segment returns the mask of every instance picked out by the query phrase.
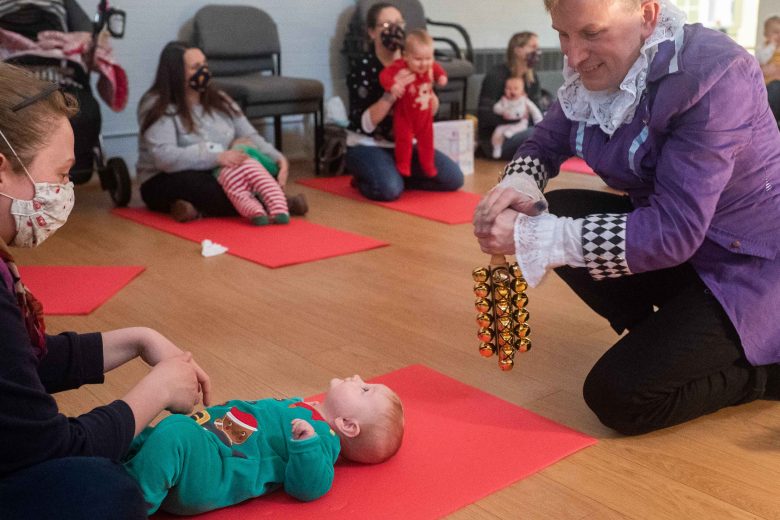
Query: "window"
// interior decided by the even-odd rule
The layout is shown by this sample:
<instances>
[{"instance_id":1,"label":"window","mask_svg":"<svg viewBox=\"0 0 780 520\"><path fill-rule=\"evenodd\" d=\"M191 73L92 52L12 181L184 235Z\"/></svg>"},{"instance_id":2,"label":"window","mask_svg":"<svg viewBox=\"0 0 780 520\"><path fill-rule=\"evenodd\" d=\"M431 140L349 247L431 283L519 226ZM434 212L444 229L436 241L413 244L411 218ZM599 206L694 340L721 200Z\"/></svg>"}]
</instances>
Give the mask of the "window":
<instances>
[{"instance_id":1,"label":"window","mask_svg":"<svg viewBox=\"0 0 780 520\"><path fill-rule=\"evenodd\" d=\"M701 23L705 26L722 31L730 36L750 51L754 50L756 41L758 21L758 0L673 0L675 4L687 14L689 23Z\"/></svg>"}]
</instances>

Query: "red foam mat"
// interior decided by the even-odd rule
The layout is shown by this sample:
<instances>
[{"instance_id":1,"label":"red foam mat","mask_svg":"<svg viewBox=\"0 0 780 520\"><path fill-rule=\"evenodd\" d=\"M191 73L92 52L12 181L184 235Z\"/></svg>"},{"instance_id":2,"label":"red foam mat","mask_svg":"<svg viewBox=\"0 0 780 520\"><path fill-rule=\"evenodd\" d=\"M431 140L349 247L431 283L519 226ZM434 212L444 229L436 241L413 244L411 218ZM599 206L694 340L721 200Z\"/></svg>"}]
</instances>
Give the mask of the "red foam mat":
<instances>
[{"instance_id":1,"label":"red foam mat","mask_svg":"<svg viewBox=\"0 0 780 520\"><path fill-rule=\"evenodd\" d=\"M19 266L20 275L24 284L43 305L44 313L48 315L82 315L89 314L113 296L137 276L144 271L145 267L139 266Z\"/></svg>"},{"instance_id":2,"label":"red foam mat","mask_svg":"<svg viewBox=\"0 0 780 520\"><path fill-rule=\"evenodd\" d=\"M275 268L323 259L367 250L387 245L387 243L360 235L342 231L295 218L287 225L252 226L248 220L237 217L225 218L207 218L185 223L176 222L170 216L139 208L117 208L111 211L117 215L147 226L199 243L207 239L228 247L228 253L271 268Z\"/></svg>"},{"instance_id":3,"label":"red foam mat","mask_svg":"<svg viewBox=\"0 0 780 520\"><path fill-rule=\"evenodd\" d=\"M354 200L373 204L420 217L448 224L471 223L474 210L480 199L480 195L463 191L447 192L438 192L414 190L406 190L399 199L389 202L373 201L362 196L356 188L350 186L351 176L335 176L337 177L307 179L296 181L300 184Z\"/></svg>"},{"instance_id":4,"label":"red foam mat","mask_svg":"<svg viewBox=\"0 0 780 520\"><path fill-rule=\"evenodd\" d=\"M587 164L584 160L578 157L572 157L563 162L560 167L560 171L564 171L578 173L593 175L596 175L594 171Z\"/></svg>"},{"instance_id":5,"label":"red foam mat","mask_svg":"<svg viewBox=\"0 0 780 520\"><path fill-rule=\"evenodd\" d=\"M332 490L319 500L307 503L298 502L279 491L197 517L204 520L275 518L404 520L433 519L449 514L536 472L581 449L596 443L595 439L556 423L421 365L413 365L376 378L372 381L386 384L397 392L404 404L406 423L404 442L396 456L383 464L367 466L338 462ZM158 513L152 518L163 519L180 518ZM493 377L506 377L497 372Z\"/></svg>"}]
</instances>

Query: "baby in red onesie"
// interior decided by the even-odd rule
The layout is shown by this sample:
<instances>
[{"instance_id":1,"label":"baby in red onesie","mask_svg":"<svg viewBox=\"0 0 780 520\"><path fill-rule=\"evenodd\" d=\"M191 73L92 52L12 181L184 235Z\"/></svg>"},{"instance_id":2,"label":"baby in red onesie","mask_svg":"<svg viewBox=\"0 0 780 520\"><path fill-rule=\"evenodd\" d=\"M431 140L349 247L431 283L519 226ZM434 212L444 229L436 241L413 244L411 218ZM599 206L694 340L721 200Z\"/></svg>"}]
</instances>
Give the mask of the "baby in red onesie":
<instances>
[{"instance_id":1,"label":"baby in red onesie","mask_svg":"<svg viewBox=\"0 0 780 520\"><path fill-rule=\"evenodd\" d=\"M413 139L417 138L417 153L424 174L429 177L435 177L437 172L434 161L433 118L433 83L443 87L447 82L446 73L440 65L434 62L433 38L424 30L414 30L407 33L403 56L382 70L380 74L380 83L386 91L391 92L397 73L406 68L414 74L415 80L407 86L402 96L395 102L393 120L395 140L395 159L397 168L401 175L410 177L413 146Z\"/></svg>"}]
</instances>

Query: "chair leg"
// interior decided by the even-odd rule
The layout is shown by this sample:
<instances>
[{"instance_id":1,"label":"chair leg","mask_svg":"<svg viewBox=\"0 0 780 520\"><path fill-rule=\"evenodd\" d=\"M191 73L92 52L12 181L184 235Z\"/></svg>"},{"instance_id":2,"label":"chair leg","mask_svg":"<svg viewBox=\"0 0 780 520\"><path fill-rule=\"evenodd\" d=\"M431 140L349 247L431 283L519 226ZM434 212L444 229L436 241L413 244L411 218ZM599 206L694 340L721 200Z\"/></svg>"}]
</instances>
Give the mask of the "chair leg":
<instances>
[{"instance_id":1,"label":"chair leg","mask_svg":"<svg viewBox=\"0 0 780 520\"><path fill-rule=\"evenodd\" d=\"M319 158L323 142L323 125L324 113L323 102L322 98L319 102L319 107L315 114L315 149L314 153L315 175L317 176L321 175Z\"/></svg>"},{"instance_id":2,"label":"chair leg","mask_svg":"<svg viewBox=\"0 0 780 520\"><path fill-rule=\"evenodd\" d=\"M274 134L275 148L281 152L282 150L282 120L281 116L274 116Z\"/></svg>"},{"instance_id":3,"label":"chair leg","mask_svg":"<svg viewBox=\"0 0 780 520\"><path fill-rule=\"evenodd\" d=\"M464 81L462 99L462 108L461 113L459 119L463 118L467 112L467 94L468 78L465 78Z\"/></svg>"}]
</instances>

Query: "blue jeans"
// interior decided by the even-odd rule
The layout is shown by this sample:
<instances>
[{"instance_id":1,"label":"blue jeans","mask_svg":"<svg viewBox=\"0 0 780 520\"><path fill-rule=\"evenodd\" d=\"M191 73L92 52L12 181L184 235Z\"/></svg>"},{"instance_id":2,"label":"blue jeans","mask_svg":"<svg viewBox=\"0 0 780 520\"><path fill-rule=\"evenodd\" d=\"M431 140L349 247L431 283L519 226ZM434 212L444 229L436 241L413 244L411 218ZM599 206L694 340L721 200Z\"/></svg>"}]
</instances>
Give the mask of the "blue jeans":
<instances>
[{"instance_id":1,"label":"blue jeans","mask_svg":"<svg viewBox=\"0 0 780 520\"><path fill-rule=\"evenodd\" d=\"M396 168L393 149L373 146L354 146L348 148L346 156L346 171L354 177L358 190L368 199L380 201L390 201L398 199L405 189L433 191L455 191L462 187L464 181L462 172L457 164L440 151L436 150L434 160L438 173L434 178L426 177L423 172L415 148L412 159L411 177L402 177Z\"/></svg>"},{"instance_id":2,"label":"blue jeans","mask_svg":"<svg viewBox=\"0 0 780 520\"><path fill-rule=\"evenodd\" d=\"M106 519L133 520L147 518L145 502L138 486L121 465L104 458L92 457L69 457L49 460L3 477L0 481L0 516L5 520L37 519L88 520Z\"/></svg>"}]
</instances>

